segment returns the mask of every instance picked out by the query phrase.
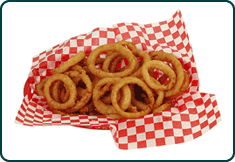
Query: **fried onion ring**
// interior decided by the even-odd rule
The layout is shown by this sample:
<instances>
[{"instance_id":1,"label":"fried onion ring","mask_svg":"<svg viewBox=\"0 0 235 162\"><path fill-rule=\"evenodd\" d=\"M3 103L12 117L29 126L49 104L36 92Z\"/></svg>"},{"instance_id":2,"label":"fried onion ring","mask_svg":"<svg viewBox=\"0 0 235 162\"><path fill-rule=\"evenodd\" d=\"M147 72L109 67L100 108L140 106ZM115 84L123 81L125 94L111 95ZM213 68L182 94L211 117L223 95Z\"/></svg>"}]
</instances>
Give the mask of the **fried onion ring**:
<instances>
[{"instance_id":1,"label":"fried onion ring","mask_svg":"<svg viewBox=\"0 0 235 162\"><path fill-rule=\"evenodd\" d=\"M118 114L124 117L125 118L133 119L134 118L138 118L147 114L151 112L153 108L154 100L154 96L151 90L142 80L135 77L125 77L127 78L122 78L120 81L115 84L113 89L111 93L111 98L113 106ZM117 94L120 89L121 88L126 84L136 84L144 89L148 97L149 101L148 106L145 110L137 112L126 112L122 109L120 107L118 104L117 99Z\"/></svg>"},{"instance_id":2,"label":"fried onion ring","mask_svg":"<svg viewBox=\"0 0 235 162\"><path fill-rule=\"evenodd\" d=\"M142 74L145 81L152 89L157 90L167 90L171 89L174 85L176 80L176 75L174 71L172 70L170 66L169 66L165 63L161 61L157 60L152 60L148 62L143 64L142 69ZM157 80L154 81L155 78L151 77L148 71L149 68L155 68L162 71L169 76L169 84L165 85L162 85L157 82Z\"/></svg>"},{"instance_id":3,"label":"fried onion ring","mask_svg":"<svg viewBox=\"0 0 235 162\"><path fill-rule=\"evenodd\" d=\"M105 104L111 104L112 103L111 100L111 93L110 93L106 96L102 97L101 101L102 100ZM121 97L121 93L119 90L117 97L118 102L119 101Z\"/></svg>"},{"instance_id":4,"label":"fried onion ring","mask_svg":"<svg viewBox=\"0 0 235 162\"><path fill-rule=\"evenodd\" d=\"M130 87L131 88L132 96L131 98L133 105L137 106L138 110L144 110L148 107L147 106L144 102L140 101L135 98L136 95L134 94L136 93L132 84ZM164 91L156 90L152 90L153 94L154 92L155 97L154 110L157 106L158 108L162 103L164 99ZM137 93L139 93L138 91Z\"/></svg>"},{"instance_id":5,"label":"fried onion ring","mask_svg":"<svg viewBox=\"0 0 235 162\"><path fill-rule=\"evenodd\" d=\"M93 50L90 54L87 60L88 68L88 69L92 74L101 78L110 77L123 77L127 76L133 72L135 68L136 64L134 57L134 56L130 50L126 48L121 45L117 44L106 44L101 46L100 46ZM98 55L103 52L110 51L112 50L118 52L124 57L126 57L130 65L129 68L121 72L113 73L105 72L100 69L97 69L95 65L95 61Z\"/></svg>"},{"instance_id":6,"label":"fried onion ring","mask_svg":"<svg viewBox=\"0 0 235 162\"><path fill-rule=\"evenodd\" d=\"M100 99L105 93L106 92L109 90L111 85L113 85L121 79L117 77L113 77L111 78L104 78L98 81L93 90L93 97L92 95L93 102L98 112L105 115L110 114L115 114L116 112L115 108L111 105L108 105L106 104L101 100Z\"/></svg>"},{"instance_id":7,"label":"fried onion ring","mask_svg":"<svg viewBox=\"0 0 235 162\"><path fill-rule=\"evenodd\" d=\"M76 97L77 95L76 86L72 80L71 78L64 74L55 74L50 77L49 77L45 83L44 88L44 92L48 105L54 109L63 110L67 109L74 106L75 104ZM68 88L70 93L69 98L65 103L60 103L54 100L51 96L50 92L50 88L53 82L58 81L58 80L62 81Z\"/></svg>"},{"instance_id":8,"label":"fried onion ring","mask_svg":"<svg viewBox=\"0 0 235 162\"><path fill-rule=\"evenodd\" d=\"M143 51L137 50L136 54L138 57L142 57L143 62L142 60L143 64L149 62L151 59L149 55L145 52ZM141 78L142 74L142 69L141 71L142 67L142 65L135 73L130 76Z\"/></svg>"},{"instance_id":9,"label":"fried onion ring","mask_svg":"<svg viewBox=\"0 0 235 162\"><path fill-rule=\"evenodd\" d=\"M70 95L69 90L67 86L63 84L63 87L61 88L60 95L60 99L62 103L66 102L68 100L69 96Z\"/></svg>"},{"instance_id":10,"label":"fried onion ring","mask_svg":"<svg viewBox=\"0 0 235 162\"><path fill-rule=\"evenodd\" d=\"M132 52L133 53L135 54L137 50L137 49L134 42L130 42L125 40L122 40L117 42L114 44L119 44L125 46L127 46ZM111 55L114 51L108 51L107 54L107 56Z\"/></svg>"},{"instance_id":11,"label":"fried onion ring","mask_svg":"<svg viewBox=\"0 0 235 162\"><path fill-rule=\"evenodd\" d=\"M189 76L187 72L184 72L184 81L182 87L180 88L180 92L179 92L176 94L172 96L171 96L167 98L171 100L178 97L181 95L188 89L189 85Z\"/></svg>"},{"instance_id":12,"label":"fried onion ring","mask_svg":"<svg viewBox=\"0 0 235 162\"><path fill-rule=\"evenodd\" d=\"M74 107L64 110L68 113L75 112L80 109L84 106L86 105L86 104L90 99L92 95L92 89L93 89L91 80L90 79L84 70L79 71L81 72L75 71L69 71L65 72L65 74L71 77L77 77L81 78L84 83L85 83L87 92L86 93L79 101L77 101L75 105L74 106Z\"/></svg>"},{"instance_id":13,"label":"fried onion ring","mask_svg":"<svg viewBox=\"0 0 235 162\"><path fill-rule=\"evenodd\" d=\"M156 92L157 96L157 98L154 104L154 109L160 106L162 103L164 99L164 91L160 91L160 90Z\"/></svg>"},{"instance_id":14,"label":"fried onion ring","mask_svg":"<svg viewBox=\"0 0 235 162\"><path fill-rule=\"evenodd\" d=\"M119 102L119 104L121 108L121 109L125 110L128 109L128 108L131 104L131 91L129 86L128 85L125 85L121 88L122 92L122 96Z\"/></svg>"},{"instance_id":15,"label":"fried onion ring","mask_svg":"<svg viewBox=\"0 0 235 162\"><path fill-rule=\"evenodd\" d=\"M106 57L105 61L103 63L102 70L106 72L111 72L109 69L110 66L113 59L116 58L123 58L121 57L117 57L121 55L120 54L119 52L115 52Z\"/></svg>"},{"instance_id":16,"label":"fried onion ring","mask_svg":"<svg viewBox=\"0 0 235 162\"><path fill-rule=\"evenodd\" d=\"M45 96L48 106L48 110L61 115L87 115L101 117L110 117L115 120L124 119L132 119L140 117L150 113L157 113L165 110L171 107L175 100L187 90L190 84L189 75L183 68L179 60L172 54L156 51L149 54L144 51L138 50L134 43L123 40L112 44L101 45L91 52L86 59L84 52L80 52L65 62L59 67L51 71L53 75L40 81L36 86L36 90L39 96ZM106 59L101 57L106 54Z\"/></svg>"},{"instance_id":17,"label":"fried onion ring","mask_svg":"<svg viewBox=\"0 0 235 162\"><path fill-rule=\"evenodd\" d=\"M106 60L104 58L97 57L95 64L98 65L96 64L101 64ZM82 63L81 61L81 64L79 63L81 66L87 66L87 58L84 58Z\"/></svg>"},{"instance_id":18,"label":"fried onion ring","mask_svg":"<svg viewBox=\"0 0 235 162\"><path fill-rule=\"evenodd\" d=\"M120 57L117 57L116 59L115 57L115 61L114 59L112 63L110 66L109 72L113 72L112 73L117 71L116 66L117 68L118 63L124 58ZM137 59L137 61L138 61L138 60Z\"/></svg>"},{"instance_id":19,"label":"fried onion ring","mask_svg":"<svg viewBox=\"0 0 235 162\"><path fill-rule=\"evenodd\" d=\"M63 82L59 81L56 81L52 86L52 88L51 86L52 91L51 95L54 100L58 102L61 102L59 94L60 94L60 88Z\"/></svg>"},{"instance_id":20,"label":"fried onion ring","mask_svg":"<svg viewBox=\"0 0 235 162\"><path fill-rule=\"evenodd\" d=\"M158 51L155 51L150 53L151 58L153 58L157 60L165 61L171 63L175 71L176 75L176 82L174 86L169 90L165 92L165 97L169 97L174 95L178 93L183 83L184 79L184 71L182 65L178 59L172 54Z\"/></svg>"},{"instance_id":21,"label":"fried onion ring","mask_svg":"<svg viewBox=\"0 0 235 162\"><path fill-rule=\"evenodd\" d=\"M111 64L111 61L116 57L112 56L112 58L111 58L105 62L104 62L103 66L106 66L102 69L105 71L114 72L118 69L116 69L117 65L124 57L120 56L115 59ZM125 40L121 40L121 41L116 42L116 44L120 44L121 45L126 46L131 50L134 55L136 55L137 51L137 49L134 42L129 42ZM139 63L138 59L135 57L136 62L137 64L135 69L136 71L139 67L140 66ZM110 56L113 55L113 51L108 51L106 59ZM125 67L122 71L126 69L129 66ZM110 68L110 70L108 70L108 65Z\"/></svg>"},{"instance_id":22,"label":"fried onion ring","mask_svg":"<svg viewBox=\"0 0 235 162\"><path fill-rule=\"evenodd\" d=\"M115 43L122 45L126 45L129 49L130 48L133 54L135 54L137 50L137 49L134 42L130 42L125 40L122 40Z\"/></svg>"}]
</instances>

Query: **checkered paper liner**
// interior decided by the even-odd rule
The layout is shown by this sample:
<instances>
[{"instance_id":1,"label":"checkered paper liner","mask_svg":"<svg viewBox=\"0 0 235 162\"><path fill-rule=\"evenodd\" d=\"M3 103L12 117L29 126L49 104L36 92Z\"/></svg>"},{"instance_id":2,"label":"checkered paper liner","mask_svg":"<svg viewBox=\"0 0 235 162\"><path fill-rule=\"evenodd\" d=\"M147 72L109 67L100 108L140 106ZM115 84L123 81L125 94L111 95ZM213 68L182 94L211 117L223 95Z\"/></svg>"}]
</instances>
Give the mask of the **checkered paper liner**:
<instances>
[{"instance_id":1,"label":"checkered paper liner","mask_svg":"<svg viewBox=\"0 0 235 162\"><path fill-rule=\"evenodd\" d=\"M197 138L205 133L221 121L221 116L218 107L215 94L203 93L199 91L199 79L192 49L182 16L181 12L179 9L170 19L156 23L145 24L131 23L124 23L114 24L112 28L97 28L86 34L79 35L71 38L33 57L31 69L24 87L24 97L15 120L16 123L28 126L44 126L67 125L92 129L101 129L110 130L117 147L121 149L133 149L182 143ZM38 95L35 89L36 85L43 79L52 75L50 71L60 65L80 51L84 51L87 57L90 52L99 46L105 44L111 44L124 39L135 43L138 50L142 50L147 52L158 51L162 51L174 54L182 64L184 69L190 74L190 86L184 94L174 101L173 107L162 112L146 115L138 119L116 120L109 118L92 116L78 115L63 116L47 110L48 106L44 97ZM104 54L99 57L106 57Z\"/></svg>"}]
</instances>

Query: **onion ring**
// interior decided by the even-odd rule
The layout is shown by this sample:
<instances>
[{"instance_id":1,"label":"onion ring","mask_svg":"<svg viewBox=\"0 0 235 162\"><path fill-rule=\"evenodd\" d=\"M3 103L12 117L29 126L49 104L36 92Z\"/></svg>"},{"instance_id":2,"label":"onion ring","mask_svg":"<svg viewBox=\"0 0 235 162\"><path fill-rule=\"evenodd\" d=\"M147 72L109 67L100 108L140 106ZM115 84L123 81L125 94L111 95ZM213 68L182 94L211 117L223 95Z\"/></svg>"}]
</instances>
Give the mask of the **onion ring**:
<instances>
[{"instance_id":1,"label":"onion ring","mask_svg":"<svg viewBox=\"0 0 235 162\"><path fill-rule=\"evenodd\" d=\"M109 72L115 72L116 70L117 64L125 57L120 57L114 56L111 55L113 55L113 51L108 51L107 56L105 61L103 65L104 66L106 67L102 67L104 71ZM130 48L130 49L135 56L137 52L137 49L134 42L130 42L125 40L123 40L121 41L116 42L116 44L125 45L129 48ZM138 59L135 57L136 62L137 64L135 69L136 71L139 67L140 66L139 63ZM111 65L111 61L116 57L117 57L112 63ZM112 56L112 57L107 60L107 58L110 56ZM107 67L110 67L110 70L108 70L109 68ZM126 69L125 67L122 71ZM128 64L127 68L129 66Z\"/></svg>"},{"instance_id":2,"label":"onion ring","mask_svg":"<svg viewBox=\"0 0 235 162\"><path fill-rule=\"evenodd\" d=\"M134 42L130 42L125 40L122 40L115 43L122 45L126 45L129 49L130 48L133 54L135 54L137 50L137 49Z\"/></svg>"},{"instance_id":3,"label":"onion ring","mask_svg":"<svg viewBox=\"0 0 235 162\"><path fill-rule=\"evenodd\" d=\"M188 89L189 85L189 76L187 72L184 72L184 81L182 87L181 87L179 92L176 94L167 98L168 99L172 100L173 99L179 97L181 95Z\"/></svg>"},{"instance_id":4,"label":"onion ring","mask_svg":"<svg viewBox=\"0 0 235 162\"><path fill-rule=\"evenodd\" d=\"M164 99L164 91L158 91L156 92L157 94L158 95L156 100L155 101L154 105L154 109L160 106L162 103Z\"/></svg>"},{"instance_id":5,"label":"onion ring","mask_svg":"<svg viewBox=\"0 0 235 162\"><path fill-rule=\"evenodd\" d=\"M112 103L111 100L111 92L106 96L102 97L101 101L102 100L105 104L111 104ZM121 96L122 95L120 91L119 91L117 95L117 100L119 101L120 100ZM112 86L110 88L112 91Z\"/></svg>"},{"instance_id":6,"label":"onion ring","mask_svg":"<svg viewBox=\"0 0 235 162\"><path fill-rule=\"evenodd\" d=\"M119 104L121 108L121 109L125 110L128 109L128 108L131 104L131 91L129 86L128 85L125 85L121 88L122 92L122 96L119 102Z\"/></svg>"},{"instance_id":7,"label":"onion ring","mask_svg":"<svg viewBox=\"0 0 235 162\"><path fill-rule=\"evenodd\" d=\"M120 57L117 57L116 59L115 57L115 61L114 59L112 63L110 66L109 72L113 72L112 73L117 71L116 66L117 68L118 63L124 58ZM108 55L107 57L109 57Z\"/></svg>"},{"instance_id":8,"label":"onion ring","mask_svg":"<svg viewBox=\"0 0 235 162\"><path fill-rule=\"evenodd\" d=\"M118 63L124 58L122 57L116 57L118 58L114 58L116 59L111 63L109 72L121 72L129 68L129 65L126 66L122 68L117 70L116 68ZM140 65L138 60L137 57L134 57L136 62L135 70L133 71L137 71L139 69ZM110 57L109 55L108 57Z\"/></svg>"},{"instance_id":9,"label":"onion ring","mask_svg":"<svg viewBox=\"0 0 235 162\"><path fill-rule=\"evenodd\" d=\"M62 84L62 82L61 81L57 81L52 85L51 90L52 91L51 95L54 100L60 103L61 102L59 94L60 92L60 88Z\"/></svg>"},{"instance_id":10,"label":"onion ring","mask_svg":"<svg viewBox=\"0 0 235 162\"><path fill-rule=\"evenodd\" d=\"M109 114L115 114L116 112L115 108L111 105L108 105L106 104L102 101L100 99L105 93L105 92L109 90L111 85L116 83L116 82L120 80L121 79L117 77L113 77L111 78L104 78L98 81L93 90L93 95L92 97L94 105L99 113L106 115Z\"/></svg>"},{"instance_id":11,"label":"onion ring","mask_svg":"<svg viewBox=\"0 0 235 162\"><path fill-rule=\"evenodd\" d=\"M134 53L135 54L137 50L137 49L134 42L130 42L125 40L122 40L117 42L114 44L119 44L123 46L125 46L125 45L129 48L131 49L132 53ZM112 51L108 51L107 54L108 57L110 55L114 52Z\"/></svg>"},{"instance_id":12,"label":"onion ring","mask_svg":"<svg viewBox=\"0 0 235 162\"><path fill-rule=\"evenodd\" d=\"M100 46L96 48L96 49L91 52L87 60L88 68L88 69L92 74L101 78L110 77L123 77L127 76L133 72L135 68L136 64L134 57L134 56L130 50L126 48L121 45L117 44L107 44ZM105 72L100 69L97 69L95 66L95 60L99 54L106 51L111 51L109 50L113 50L120 53L123 57L126 57L130 65L128 69L127 69L122 72L113 73Z\"/></svg>"},{"instance_id":13,"label":"onion ring","mask_svg":"<svg viewBox=\"0 0 235 162\"><path fill-rule=\"evenodd\" d=\"M189 77L188 73L184 71L184 82L180 90L180 92L184 92L183 93L188 89L189 85L190 78Z\"/></svg>"},{"instance_id":14,"label":"onion ring","mask_svg":"<svg viewBox=\"0 0 235 162\"><path fill-rule=\"evenodd\" d=\"M127 78L122 78L120 81L115 84L113 89L111 93L111 98L113 106L118 114L124 117L124 118L128 118L132 119L134 118L138 118L147 114L151 112L153 108L154 100L154 96L151 90L141 79L134 77L125 77ZM121 88L126 84L136 84L143 88L147 94L149 101L148 106L145 110L138 112L126 112L122 109L120 107L117 102L117 94L120 88Z\"/></svg>"},{"instance_id":15,"label":"onion ring","mask_svg":"<svg viewBox=\"0 0 235 162\"><path fill-rule=\"evenodd\" d=\"M62 103L66 102L68 99L70 94L69 91L68 87L65 85L63 85L62 89L61 87L60 95L60 99Z\"/></svg>"},{"instance_id":16,"label":"onion ring","mask_svg":"<svg viewBox=\"0 0 235 162\"><path fill-rule=\"evenodd\" d=\"M116 57L121 58L123 57L119 57L117 57L121 55L120 54L119 52L115 52L111 54L112 55L107 56L104 62L103 63L102 70L106 72L109 72L110 71L109 68L113 59L116 58L118 58Z\"/></svg>"},{"instance_id":17,"label":"onion ring","mask_svg":"<svg viewBox=\"0 0 235 162\"><path fill-rule=\"evenodd\" d=\"M142 57L143 63L143 64L148 62L152 59L150 57L146 52L138 50L137 50L136 54L138 57ZM142 75L142 71L141 70L143 65L135 72L135 73L131 75L131 76L140 78Z\"/></svg>"},{"instance_id":18,"label":"onion ring","mask_svg":"<svg viewBox=\"0 0 235 162\"><path fill-rule=\"evenodd\" d=\"M172 54L156 51L149 54L144 51L138 50L134 43L123 40L112 44L101 45L91 52L86 59L84 52L80 52L65 62L59 67L51 71L52 76L39 82L36 86L37 94L45 97L48 105L48 110L63 115L94 115L98 117L110 117L115 120L124 119L135 119L150 113L155 113L166 110L172 106L174 100L184 93L189 88L189 76L187 72L183 70L183 67L178 59ZM107 53L106 58L100 58L100 54ZM155 70L160 70L157 78L155 74ZM121 68L118 68L119 64L121 64ZM128 64L125 64L127 59Z\"/></svg>"},{"instance_id":19,"label":"onion ring","mask_svg":"<svg viewBox=\"0 0 235 162\"><path fill-rule=\"evenodd\" d=\"M76 103L74 106L74 107L64 110L68 113L75 112L82 108L82 107L86 105L86 104L90 99L92 95L92 83L90 79L84 70L79 71L81 72L75 71L69 71L65 72L65 74L71 77L78 77L82 79L82 80L86 85L86 89L87 91L85 95L78 101ZM75 89L76 91L76 88Z\"/></svg>"},{"instance_id":20,"label":"onion ring","mask_svg":"<svg viewBox=\"0 0 235 162\"><path fill-rule=\"evenodd\" d=\"M169 97L174 95L178 93L183 83L184 79L184 71L182 65L178 59L172 54L158 51L154 51L156 52L151 52L150 55L153 58L157 60L165 61L171 63L175 71L176 75L176 82L174 86L169 90L165 92L165 97Z\"/></svg>"},{"instance_id":21,"label":"onion ring","mask_svg":"<svg viewBox=\"0 0 235 162\"><path fill-rule=\"evenodd\" d=\"M147 106L144 102L140 101L135 98L135 91L133 86L131 84L131 89L132 95L131 100L133 104L133 105L137 106L138 110L144 110L148 107ZM156 98L155 96L155 101L153 109L156 109L154 108L159 107L162 103L164 99L164 91L157 90L153 90L151 91L155 94Z\"/></svg>"},{"instance_id":22,"label":"onion ring","mask_svg":"<svg viewBox=\"0 0 235 162\"><path fill-rule=\"evenodd\" d=\"M96 64L101 64L106 60L104 58L97 57L95 64L98 65ZM81 61L81 64L79 63L81 66L87 66L87 58L84 58L82 63Z\"/></svg>"},{"instance_id":23,"label":"onion ring","mask_svg":"<svg viewBox=\"0 0 235 162\"><path fill-rule=\"evenodd\" d=\"M75 104L76 97L77 95L76 86L72 80L72 79L67 76L68 75L62 74L55 74L50 77L49 77L45 83L44 88L44 92L48 105L54 109L64 110L74 106ZM57 81L60 80L68 87L70 95L69 99L64 103L61 103L57 102L53 99L52 98L50 92L50 88L53 82Z\"/></svg>"},{"instance_id":24,"label":"onion ring","mask_svg":"<svg viewBox=\"0 0 235 162\"><path fill-rule=\"evenodd\" d=\"M157 60L152 60L148 62L143 64L142 69L142 74L145 81L152 89L157 90L167 90L171 89L174 85L175 84L176 76L175 72L172 70L170 66L169 66L165 63L161 61ZM148 69L152 67L158 69L162 71L169 76L170 80L169 79L169 84L165 85L162 85L158 83L156 79L154 83L153 80L154 78L149 75Z\"/></svg>"}]
</instances>

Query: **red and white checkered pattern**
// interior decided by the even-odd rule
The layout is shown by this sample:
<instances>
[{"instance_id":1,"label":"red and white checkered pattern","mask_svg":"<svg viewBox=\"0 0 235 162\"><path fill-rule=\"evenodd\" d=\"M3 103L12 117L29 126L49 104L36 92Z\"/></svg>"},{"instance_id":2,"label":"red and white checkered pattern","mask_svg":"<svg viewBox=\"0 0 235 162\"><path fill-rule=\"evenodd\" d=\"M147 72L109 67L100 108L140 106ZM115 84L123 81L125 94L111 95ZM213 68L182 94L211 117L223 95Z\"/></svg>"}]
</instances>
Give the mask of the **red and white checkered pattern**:
<instances>
[{"instance_id":1,"label":"red and white checkered pattern","mask_svg":"<svg viewBox=\"0 0 235 162\"><path fill-rule=\"evenodd\" d=\"M221 119L216 100L214 95L204 93L196 92L190 92L192 93L187 93L180 97L175 105L172 109L175 110L167 110L163 112L147 115L137 120L119 120L116 126L112 125L111 128L112 134L118 148L123 149L132 149L166 145L175 144L186 142L194 139L204 134L218 123Z\"/></svg>"},{"instance_id":2,"label":"red and white checkered pattern","mask_svg":"<svg viewBox=\"0 0 235 162\"><path fill-rule=\"evenodd\" d=\"M39 126L68 125L93 129L109 129L118 148L123 149L132 149L181 143L194 139L202 135L216 125L221 119L216 100L215 95L199 92L199 79L192 49L182 16L179 9L169 20L150 24L126 23L113 24L113 28L97 28L87 34L83 34L69 39L41 53L33 58L32 67L24 88L24 98L14 122L24 125L31 126ZM175 101L173 107L165 111L158 113L146 115L138 119L118 120L114 120L110 118L91 116L78 115L64 116L47 111L48 106L44 97L38 95L35 89L36 85L43 79L52 75L50 71L57 67L80 51L84 51L88 57L90 52L99 46L105 44L111 44L123 39L134 42L139 50L143 50L147 52L158 51L162 51L174 54L182 64L184 68L190 75L190 85L187 91Z\"/></svg>"}]
</instances>

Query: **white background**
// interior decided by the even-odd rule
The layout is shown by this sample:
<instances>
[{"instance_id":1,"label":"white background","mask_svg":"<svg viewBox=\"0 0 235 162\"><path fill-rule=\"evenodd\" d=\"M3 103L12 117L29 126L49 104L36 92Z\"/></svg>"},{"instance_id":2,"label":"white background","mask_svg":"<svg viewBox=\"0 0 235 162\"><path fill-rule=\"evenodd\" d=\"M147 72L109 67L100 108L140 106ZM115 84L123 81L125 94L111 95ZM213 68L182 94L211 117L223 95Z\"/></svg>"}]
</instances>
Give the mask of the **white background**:
<instances>
[{"instance_id":1,"label":"white background","mask_svg":"<svg viewBox=\"0 0 235 162\"><path fill-rule=\"evenodd\" d=\"M230 158L233 153L233 36L233 9L231 5L225 2L219 3L183 3L175 2L161 3L157 2L153 3L81 3L18 3L8 2L3 7L3 22L2 79L2 102L2 153L4 158L10 160L98 160L105 159L112 160L116 159L133 160L188 160L192 159L201 160L225 160ZM200 91L215 94L222 117L222 121L211 130L202 136L192 141L181 144L126 151L118 149L115 145L110 131L94 130L65 126L43 127L30 127L19 125L14 123L15 117L23 99L23 87L28 75L31 65L33 56L38 54L74 36L87 33L97 27L112 27L112 24L123 22L135 22L144 24L157 22L167 20L175 13L177 9L181 10L193 49L200 80Z\"/></svg>"}]
</instances>

